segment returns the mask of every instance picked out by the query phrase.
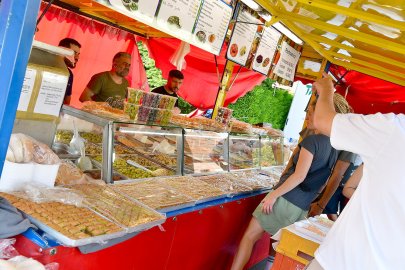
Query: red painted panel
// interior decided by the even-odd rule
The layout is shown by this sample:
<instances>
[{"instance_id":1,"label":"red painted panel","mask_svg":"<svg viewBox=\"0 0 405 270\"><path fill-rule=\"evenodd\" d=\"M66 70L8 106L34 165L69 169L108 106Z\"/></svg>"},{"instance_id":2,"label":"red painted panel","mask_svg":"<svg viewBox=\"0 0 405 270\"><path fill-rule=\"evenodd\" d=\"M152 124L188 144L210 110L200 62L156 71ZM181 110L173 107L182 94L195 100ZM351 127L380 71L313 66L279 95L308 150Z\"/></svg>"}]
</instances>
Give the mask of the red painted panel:
<instances>
[{"instance_id":1,"label":"red painted panel","mask_svg":"<svg viewBox=\"0 0 405 270\"><path fill-rule=\"evenodd\" d=\"M16 247L21 254L35 258L44 263L55 262L60 263L60 270L82 269L89 270L119 269L126 270L197 270L201 269L222 270L229 268L240 239L250 220L251 214L264 195L261 195L220 205L209 207L200 211L191 212L167 219L163 225L165 232L156 227L141 233L131 239L104 250L88 254L81 254L77 248L57 247L56 255L50 255L50 249L40 252L37 246L24 237L18 237ZM255 246L255 253L250 263L251 265L267 257L269 244L268 235Z\"/></svg>"}]
</instances>

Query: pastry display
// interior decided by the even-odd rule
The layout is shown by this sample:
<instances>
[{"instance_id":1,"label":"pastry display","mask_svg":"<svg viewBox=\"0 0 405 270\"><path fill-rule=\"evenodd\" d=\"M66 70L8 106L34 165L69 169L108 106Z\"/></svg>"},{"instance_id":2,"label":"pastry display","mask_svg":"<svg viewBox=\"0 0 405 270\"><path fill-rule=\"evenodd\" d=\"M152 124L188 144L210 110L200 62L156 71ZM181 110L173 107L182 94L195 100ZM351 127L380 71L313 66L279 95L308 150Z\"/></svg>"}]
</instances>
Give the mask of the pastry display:
<instances>
[{"instance_id":1,"label":"pastry display","mask_svg":"<svg viewBox=\"0 0 405 270\"><path fill-rule=\"evenodd\" d=\"M67 130L57 130L55 136L55 142L57 142L69 145L70 141L72 140L73 135L73 131ZM102 143L102 134L87 132L79 132L80 136L87 141L93 143L98 144Z\"/></svg>"},{"instance_id":2,"label":"pastry display","mask_svg":"<svg viewBox=\"0 0 405 270\"><path fill-rule=\"evenodd\" d=\"M113 186L113 189L120 192L132 198L134 198L154 209L162 209L176 206L194 202L195 200L172 189L164 187L158 182L154 180L145 180L147 181L142 181L125 184L118 184Z\"/></svg>"},{"instance_id":3,"label":"pastry display","mask_svg":"<svg viewBox=\"0 0 405 270\"><path fill-rule=\"evenodd\" d=\"M235 181L233 181L228 177L226 175L218 174L219 175L199 176L198 179L207 183L221 190L230 194L248 192L253 190L249 187L239 182Z\"/></svg>"},{"instance_id":4,"label":"pastry display","mask_svg":"<svg viewBox=\"0 0 405 270\"><path fill-rule=\"evenodd\" d=\"M129 117L125 114L123 110L118 109L111 107L108 103L104 102L87 101L83 103L83 105L81 109L82 110L89 113L97 115L101 117L109 118L114 120L123 121L128 121Z\"/></svg>"},{"instance_id":5,"label":"pastry display","mask_svg":"<svg viewBox=\"0 0 405 270\"><path fill-rule=\"evenodd\" d=\"M226 131L226 126L215 121L214 120L203 117L189 118L185 116L179 115L173 115L170 121L172 124L180 126L185 128L189 128L207 130L222 132Z\"/></svg>"},{"instance_id":6,"label":"pastry display","mask_svg":"<svg viewBox=\"0 0 405 270\"><path fill-rule=\"evenodd\" d=\"M59 167L56 179L55 185L66 185L83 183L86 181L83 177L83 173L76 165L69 161L62 161Z\"/></svg>"},{"instance_id":7,"label":"pastry display","mask_svg":"<svg viewBox=\"0 0 405 270\"><path fill-rule=\"evenodd\" d=\"M195 178L182 176L184 177L176 177L156 179L161 183L181 193L190 197L195 200L201 200L221 196L227 193L223 191L206 183Z\"/></svg>"},{"instance_id":8,"label":"pastry display","mask_svg":"<svg viewBox=\"0 0 405 270\"><path fill-rule=\"evenodd\" d=\"M252 129L252 125L244 122L242 121L237 120L233 118L231 121L231 132L238 133L251 134L253 133Z\"/></svg>"},{"instance_id":9,"label":"pastry display","mask_svg":"<svg viewBox=\"0 0 405 270\"><path fill-rule=\"evenodd\" d=\"M126 227L134 227L155 221L160 220L164 217L158 213L142 206L134 201L127 198L121 195L108 186L104 185L90 184L84 184L72 186L72 189L80 192L84 197L85 203L95 210L110 218L114 221Z\"/></svg>"},{"instance_id":10,"label":"pastry display","mask_svg":"<svg viewBox=\"0 0 405 270\"><path fill-rule=\"evenodd\" d=\"M136 168L128 164L127 164L126 160L121 158L118 158L114 160L113 166L114 170L126 176L131 179L152 177L154 175L144 170Z\"/></svg>"},{"instance_id":11,"label":"pastry display","mask_svg":"<svg viewBox=\"0 0 405 270\"><path fill-rule=\"evenodd\" d=\"M276 179L268 175L263 175L256 171L242 171L240 172L234 172L229 174L230 177L233 182L238 182L251 188L255 190L266 188L270 188L274 186L278 181L280 179Z\"/></svg>"},{"instance_id":12,"label":"pastry display","mask_svg":"<svg viewBox=\"0 0 405 270\"><path fill-rule=\"evenodd\" d=\"M0 196L5 198L14 206L37 220L71 239L80 239L119 232L123 230L118 225L102 217L85 207L77 207L73 205L64 204L59 202L54 202L38 203L24 199L5 193L0 193Z\"/></svg>"}]
</instances>

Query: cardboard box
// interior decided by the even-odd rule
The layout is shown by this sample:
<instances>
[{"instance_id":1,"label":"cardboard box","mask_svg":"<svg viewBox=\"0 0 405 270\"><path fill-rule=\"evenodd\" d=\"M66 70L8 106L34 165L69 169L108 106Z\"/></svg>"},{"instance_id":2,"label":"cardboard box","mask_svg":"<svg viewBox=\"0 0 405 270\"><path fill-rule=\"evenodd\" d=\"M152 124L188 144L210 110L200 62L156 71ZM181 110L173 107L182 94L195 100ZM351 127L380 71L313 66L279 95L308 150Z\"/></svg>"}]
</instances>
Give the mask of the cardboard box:
<instances>
[{"instance_id":1,"label":"cardboard box","mask_svg":"<svg viewBox=\"0 0 405 270\"><path fill-rule=\"evenodd\" d=\"M297 235L290 231L286 229L282 229L281 238L278 245L276 249L277 252L305 265L309 263L314 257L315 252L319 246L319 244L307 239Z\"/></svg>"},{"instance_id":2,"label":"cardboard box","mask_svg":"<svg viewBox=\"0 0 405 270\"><path fill-rule=\"evenodd\" d=\"M5 161L3 169L0 180L0 190L7 191L14 191L20 189L27 184L37 184L48 187L53 187L55 183L56 178L59 167L59 164L51 165L47 165L32 163L16 163Z\"/></svg>"}]
</instances>

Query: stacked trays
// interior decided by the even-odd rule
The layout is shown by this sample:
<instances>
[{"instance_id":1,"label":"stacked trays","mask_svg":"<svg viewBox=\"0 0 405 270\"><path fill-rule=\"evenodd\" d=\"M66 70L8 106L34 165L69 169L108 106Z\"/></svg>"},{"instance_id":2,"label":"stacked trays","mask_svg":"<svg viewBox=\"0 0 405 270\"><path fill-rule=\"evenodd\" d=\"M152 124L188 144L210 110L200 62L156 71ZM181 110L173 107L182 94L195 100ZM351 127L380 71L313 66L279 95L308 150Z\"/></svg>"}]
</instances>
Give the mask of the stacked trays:
<instances>
[{"instance_id":1,"label":"stacked trays","mask_svg":"<svg viewBox=\"0 0 405 270\"><path fill-rule=\"evenodd\" d=\"M5 198L14 206L27 214L33 223L41 229L57 239L64 245L69 246L79 246L94 243L102 242L106 240L119 237L126 234L124 229L105 217L87 207L79 207L58 202L48 202L38 203L11 195L4 193L0 193L1 197Z\"/></svg>"},{"instance_id":2,"label":"stacked trays","mask_svg":"<svg viewBox=\"0 0 405 270\"><path fill-rule=\"evenodd\" d=\"M101 213L122 226L126 228L127 232L132 232L147 229L165 222L165 216L145 206L118 193L107 185L87 184L83 184L81 185L77 185L71 186L72 189L79 192L84 198L87 205L94 210Z\"/></svg>"},{"instance_id":3,"label":"stacked trays","mask_svg":"<svg viewBox=\"0 0 405 270\"><path fill-rule=\"evenodd\" d=\"M271 176L267 175L260 174L258 171L242 171L240 172L234 172L229 174L229 176L233 182L238 182L249 187L253 190L268 189L273 187L278 181L279 180Z\"/></svg>"},{"instance_id":4,"label":"stacked trays","mask_svg":"<svg viewBox=\"0 0 405 270\"><path fill-rule=\"evenodd\" d=\"M197 179L193 177L181 176L183 177L172 177L157 179L162 185L172 188L178 192L190 197L195 200L197 204L202 203L213 200L226 197L227 193L211 185Z\"/></svg>"},{"instance_id":5,"label":"stacked trays","mask_svg":"<svg viewBox=\"0 0 405 270\"><path fill-rule=\"evenodd\" d=\"M237 194L240 194L252 192L253 190L252 188L241 183L240 182L232 181L233 179L227 174L221 174L219 175L210 175L198 177L198 179L207 183L225 192L226 192L228 197L231 197Z\"/></svg>"},{"instance_id":6,"label":"stacked trays","mask_svg":"<svg viewBox=\"0 0 405 270\"><path fill-rule=\"evenodd\" d=\"M183 208L190 207L195 205L195 200L188 196L182 194L170 188L162 186L159 182L153 179L149 179L144 181L136 181L129 183L125 183L112 185L113 189L131 198L136 199L152 208L161 212L167 212L172 211Z\"/></svg>"}]
</instances>

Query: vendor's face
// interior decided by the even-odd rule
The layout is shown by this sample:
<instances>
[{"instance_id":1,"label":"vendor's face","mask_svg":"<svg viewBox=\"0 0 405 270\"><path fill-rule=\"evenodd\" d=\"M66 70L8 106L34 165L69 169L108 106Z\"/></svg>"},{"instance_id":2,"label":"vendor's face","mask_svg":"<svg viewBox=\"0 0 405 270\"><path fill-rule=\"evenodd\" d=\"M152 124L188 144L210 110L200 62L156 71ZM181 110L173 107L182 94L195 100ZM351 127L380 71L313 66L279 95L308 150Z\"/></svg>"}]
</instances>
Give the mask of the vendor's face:
<instances>
[{"instance_id":1,"label":"vendor's face","mask_svg":"<svg viewBox=\"0 0 405 270\"><path fill-rule=\"evenodd\" d=\"M113 65L113 69L117 75L121 77L125 77L129 74L129 70L131 65L131 58L127 57L121 57L117 59L116 59Z\"/></svg>"},{"instance_id":2,"label":"vendor's face","mask_svg":"<svg viewBox=\"0 0 405 270\"><path fill-rule=\"evenodd\" d=\"M170 91L177 93L179 90L183 82L183 79L181 79L173 77L169 77L168 82L167 84Z\"/></svg>"},{"instance_id":3,"label":"vendor's face","mask_svg":"<svg viewBox=\"0 0 405 270\"><path fill-rule=\"evenodd\" d=\"M65 56L65 64L70 68L75 68L80 56L80 48L78 46L71 44L70 45L70 49L74 51L74 55L72 57L66 58Z\"/></svg>"},{"instance_id":4,"label":"vendor's face","mask_svg":"<svg viewBox=\"0 0 405 270\"><path fill-rule=\"evenodd\" d=\"M314 119L314 114L315 106L310 105L308 108L307 114L306 117L307 124L307 128L313 130L315 129L313 121Z\"/></svg>"}]
</instances>

